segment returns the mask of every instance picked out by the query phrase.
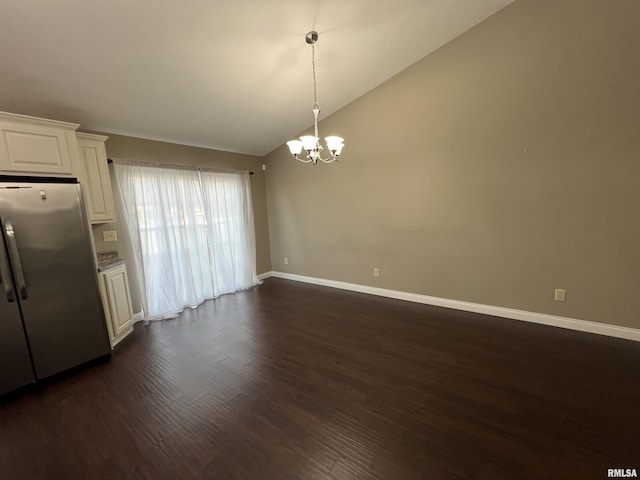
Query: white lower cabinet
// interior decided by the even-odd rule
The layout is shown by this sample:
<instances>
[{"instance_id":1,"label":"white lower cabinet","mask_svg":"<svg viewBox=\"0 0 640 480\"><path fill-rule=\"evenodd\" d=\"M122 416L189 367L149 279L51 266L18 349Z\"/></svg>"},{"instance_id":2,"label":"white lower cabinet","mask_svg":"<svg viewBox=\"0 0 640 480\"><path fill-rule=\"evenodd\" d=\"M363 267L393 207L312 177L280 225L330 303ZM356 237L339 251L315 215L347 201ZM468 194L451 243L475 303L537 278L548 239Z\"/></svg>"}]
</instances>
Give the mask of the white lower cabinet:
<instances>
[{"instance_id":1,"label":"white lower cabinet","mask_svg":"<svg viewBox=\"0 0 640 480\"><path fill-rule=\"evenodd\" d=\"M123 264L108 269L100 273L101 281L100 283L103 302L109 335L112 347L117 344L133 330L134 317L132 309L126 266Z\"/></svg>"}]
</instances>

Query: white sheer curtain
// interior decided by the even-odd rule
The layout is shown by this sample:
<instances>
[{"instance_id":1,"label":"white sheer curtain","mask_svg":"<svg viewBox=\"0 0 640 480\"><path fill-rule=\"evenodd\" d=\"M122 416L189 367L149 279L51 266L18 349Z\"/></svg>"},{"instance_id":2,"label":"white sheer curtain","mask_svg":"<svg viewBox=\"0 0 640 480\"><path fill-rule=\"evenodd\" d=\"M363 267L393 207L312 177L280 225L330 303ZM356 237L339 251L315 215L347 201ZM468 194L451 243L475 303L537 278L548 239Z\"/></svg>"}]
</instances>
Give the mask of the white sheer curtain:
<instances>
[{"instance_id":1,"label":"white sheer curtain","mask_svg":"<svg viewBox=\"0 0 640 480\"><path fill-rule=\"evenodd\" d=\"M255 265L255 240L249 173L224 173L146 165L114 161L114 171L123 209L124 218L130 234L138 275L142 308L146 319L151 320L173 317L187 306L194 307L206 300L253 286L258 284Z\"/></svg>"}]
</instances>

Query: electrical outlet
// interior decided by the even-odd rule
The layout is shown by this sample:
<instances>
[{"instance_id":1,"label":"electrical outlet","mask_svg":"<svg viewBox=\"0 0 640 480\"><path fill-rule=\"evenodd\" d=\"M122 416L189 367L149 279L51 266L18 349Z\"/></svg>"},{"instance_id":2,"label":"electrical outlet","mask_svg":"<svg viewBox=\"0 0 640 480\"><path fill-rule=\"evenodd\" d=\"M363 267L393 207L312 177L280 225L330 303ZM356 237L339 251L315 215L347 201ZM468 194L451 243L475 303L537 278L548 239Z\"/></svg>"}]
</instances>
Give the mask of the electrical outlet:
<instances>
[{"instance_id":1,"label":"electrical outlet","mask_svg":"<svg viewBox=\"0 0 640 480\"><path fill-rule=\"evenodd\" d=\"M284 257L284 263L286 266L289 262L289 261L288 257Z\"/></svg>"},{"instance_id":2,"label":"electrical outlet","mask_svg":"<svg viewBox=\"0 0 640 480\"><path fill-rule=\"evenodd\" d=\"M115 230L111 230L113 231L104 231L103 234L103 238L104 242L113 242L117 241L117 234Z\"/></svg>"},{"instance_id":3,"label":"electrical outlet","mask_svg":"<svg viewBox=\"0 0 640 480\"><path fill-rule=\"evenodd\" d=\"M373 268L373 276L377 278L380 277L380 272L379 268Z\"/></svg>"},{"instance_id":4,"label":"electrical outlet","mask_svg":"<svg viewBox=\"0 0 640 480\"><path fill-rule=\"evenodd\" d=\"M555 298L554 296L555 301L557 301L564 302L566 299L566 290L562 289L555 289Z\"/></svg>"}]
</instances>

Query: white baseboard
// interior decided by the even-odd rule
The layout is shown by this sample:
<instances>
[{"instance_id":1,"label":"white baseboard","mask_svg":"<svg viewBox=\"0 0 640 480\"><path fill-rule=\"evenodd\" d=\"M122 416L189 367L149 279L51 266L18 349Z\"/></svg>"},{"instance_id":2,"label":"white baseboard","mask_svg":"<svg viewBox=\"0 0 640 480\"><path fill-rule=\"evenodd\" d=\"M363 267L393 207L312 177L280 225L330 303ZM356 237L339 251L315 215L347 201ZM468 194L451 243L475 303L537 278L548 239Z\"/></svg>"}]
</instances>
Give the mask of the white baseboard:
<instances>
[{"instance_id":1,"label":"white baseboard","mask_svg":"<svg viewBox=\"0 0 640 480\"><path fill-rule=\"evenodd\" d=\"M261 280L272 277L285 279L374 295L465 311L495 316L562 328L631 340L640 342L640 330L636 329L576 319L501 307L480 304L405 292L325 279L273 271L258 275Z\"/></svg>"},{"instance_id":2,"label":"white baseboard","mask_svg":"<svg viewBox=\"0 0 640 480\"><path fill-rule=\"evenodd\" d=\"M133 316L133 322L134 324L144 320L144 314L141 310L141 312L135 313Z\"/></svg>"},{"instance_id":3,"label":"white baseboard","mask_svg":"<svg viewBox=\"0 0 640 480\"><path fill-rule=\"evenodd\" d=\"M260 274L257 275L258 279L262 281L263 280L272 276L273 276L273 272L269 271L270 272L267 272Z\"/></svg>"}]
</instances>

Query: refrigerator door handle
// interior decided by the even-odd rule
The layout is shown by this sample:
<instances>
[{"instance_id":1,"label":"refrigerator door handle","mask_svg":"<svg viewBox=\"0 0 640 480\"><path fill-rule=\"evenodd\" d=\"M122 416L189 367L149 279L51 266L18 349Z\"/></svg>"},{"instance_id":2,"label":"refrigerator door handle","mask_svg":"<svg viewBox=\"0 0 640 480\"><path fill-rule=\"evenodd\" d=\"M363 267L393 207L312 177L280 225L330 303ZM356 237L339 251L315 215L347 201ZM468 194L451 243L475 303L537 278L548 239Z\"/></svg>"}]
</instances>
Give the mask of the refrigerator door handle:
<instances>
[{"instance_id":1,"label":"refrigerator door handle","mask_svg":"<svg viewBox=\"0 0 640 480\"><path fill-rule=\"evenodd\" d=\"M16 282L20 295L20 299L27 299L28 297L27 288L23 272L15 236L15 232L12 223L9 221L5 221L5 230L7 238L9 250L12 262Z\"/></svg>"},{"instance_id":2,"label":"refrigerator door handle","mask_svg":"<svg viewBox=\"0 0 640 480\"><path fill-rule=\"evenodd\" d=\"M9 270L9 266L4 243L3 236L0 231L0 282L3 284L3 288L7 299L7 301L11 303L15 301L15 295L13 287L12 280Z\"/></svg>"}]
</instances>

